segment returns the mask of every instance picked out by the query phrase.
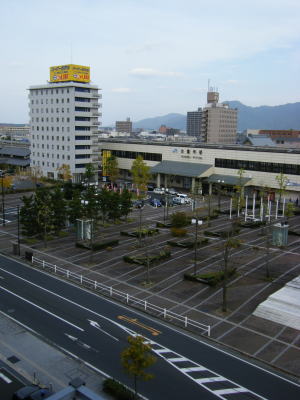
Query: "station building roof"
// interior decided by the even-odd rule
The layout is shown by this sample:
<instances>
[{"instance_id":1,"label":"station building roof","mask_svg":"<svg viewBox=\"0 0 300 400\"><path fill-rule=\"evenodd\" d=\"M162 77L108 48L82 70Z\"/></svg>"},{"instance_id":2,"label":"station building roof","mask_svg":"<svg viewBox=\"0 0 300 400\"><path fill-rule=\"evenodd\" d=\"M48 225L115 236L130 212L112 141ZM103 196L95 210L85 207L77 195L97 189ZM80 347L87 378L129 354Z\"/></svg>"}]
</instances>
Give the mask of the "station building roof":
<instances>
[{"instance_id":1,"label":"station building roof","mask_svg":"<svg viewBox=\"0 0 300 400\"><path fill-rule=\"evenodd\" d=\"M171 161L165 160L155 166L151 168L150 173L159 173L173 175L191 177L199 177L214 166L207 164L202 164L186 162Z\"/></svg>"},{"instance_id":2,"label":"station building roof","mask_svg":"<svg viewBox=\"0 0 300 400\"><path fill-rule=\"evenodd\" d=\"M208 177L207 181L210 183L217 183L227 185L235 186L241 183L243 186L247 184L252 179L249 177L242 177L241 179L237 176L224 175L220 174L212 174L212 175Z\"/></svg>"}]
</instances>

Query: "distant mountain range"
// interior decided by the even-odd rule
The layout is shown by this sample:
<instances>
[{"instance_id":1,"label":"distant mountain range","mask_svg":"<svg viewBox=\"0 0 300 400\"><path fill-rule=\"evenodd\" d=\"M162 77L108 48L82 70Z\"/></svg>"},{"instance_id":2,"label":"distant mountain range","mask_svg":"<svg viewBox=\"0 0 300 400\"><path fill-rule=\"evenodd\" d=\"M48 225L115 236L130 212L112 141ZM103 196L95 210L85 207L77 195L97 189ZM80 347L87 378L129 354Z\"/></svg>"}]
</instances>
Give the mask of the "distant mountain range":
<instances>
[{"instance_id":1,"label":"distant mountain range","mask_svg":"<svg viewBox=\"0 0 300 400\"><path fill-rule=\"evenodd\" d=\"M300 102L290 103L284 105L272 106L265 106L253 107L247 106L238 101L227 101L223 103L229 104L230 108L238 108L238 130L242 131L246 129L300 129ZM166 126L183 130L186 130L186 115L175 113L162 116L144 119L133 123L133 127L136 128L150 129L157 130L162 124Z\"/></svg>"}]
</instances>

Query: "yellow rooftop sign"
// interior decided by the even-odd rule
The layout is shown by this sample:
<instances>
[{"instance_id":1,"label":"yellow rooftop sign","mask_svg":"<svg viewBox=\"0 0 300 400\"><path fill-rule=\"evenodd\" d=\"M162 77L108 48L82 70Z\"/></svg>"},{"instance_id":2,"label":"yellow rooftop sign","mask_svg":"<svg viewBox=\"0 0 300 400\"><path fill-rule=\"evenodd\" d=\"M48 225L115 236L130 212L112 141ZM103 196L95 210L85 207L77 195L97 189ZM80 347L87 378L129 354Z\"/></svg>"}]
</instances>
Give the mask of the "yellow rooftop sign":
<instances>
[{"instance_id":1,"label":"yellow rooftop sign","mask_svg":"<svg viewBox=\"0 0 300 400\"><path fill-rule=\"evenodd\" d=\"M86 66L77 65L71 64L67 64L69 65L55 66L50 67L50 82L65 82L69 81L86 82L84 83L90 82L90 67Z\"/></svg>"}]
</instances>

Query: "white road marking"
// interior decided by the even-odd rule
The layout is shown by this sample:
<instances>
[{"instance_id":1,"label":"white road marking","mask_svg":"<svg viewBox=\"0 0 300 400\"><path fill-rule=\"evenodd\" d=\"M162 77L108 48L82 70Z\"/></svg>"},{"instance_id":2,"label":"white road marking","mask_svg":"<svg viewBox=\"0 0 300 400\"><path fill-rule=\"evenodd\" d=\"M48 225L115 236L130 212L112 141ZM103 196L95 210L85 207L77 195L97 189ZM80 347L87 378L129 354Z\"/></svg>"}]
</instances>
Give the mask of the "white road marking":
<instances>
[{"instance_id":1,"label":"white road marking","mask_svg":"<svg viewBox=\"0 0 300 400\"><path fill-rule=\"evenodd\" d=\"M0 286L3 290L22 300L44 312L56 318L73 327L81 331L83 331L85 330L64 319L55 314L28 300L5 288L1 286Z\"/></svg>"},{"instance_id":2,"label":"white road marking","mask_svg":"<svg viewBox=\"0 0 300 400\"><path fill-rule=\"evenodd\" d=\"M173 362L179 362L188 361L188 359L184 357L177 357L173 358L168 358L168 361Z\"/></svg>"},{"instance_id":3,"label":"white road marking","mask_svg":"<svg viewBox=\"0 0 300 400\"><path fill-rule=\"evenodd\" d=\"M13 383L12 382L7 376L2 373L0 373L0 379L1 377L3 381L4 380L7 384Z\"/></svg>"},{"instance_id":4,"label":"white road marking","mask_svg":"<svg viewBox=\"0 0 300 400\"><path fill-rule=\"evenodd\" d=\"M254 368L262 371L279 379L287 382L295 386L300 387L299 384L286 378L271 371L269 371L259 366L226 351L216 347L211 344L191 336L184 332L180 332L184 336L196 342L196 343L200 343L231 358L236 359L245 364L249 365ZM119 327L131 335L135 335L136 333L130 329L125 327L114 321L94 311L71 300L62 296L43 287L38 285L0 267L0 270L23 281L49 293L53 294L53 295L66 301L99 317L109 321L115 325ZM167 328L172 331L178 332L174 327L165 324L157 320L156 323ZM148 316L135 311L138 314L142 316L146 319L152 321ZM77 286L70 282L63 282L73 287L78 288ZM150 339L146 339L146 342L150 344L157 344ZM126 310L129 308L118 303L118 306ZM201 368L206 369L206 368L197 364L192 362L197 368ZM107 302L116 305L114 301L107 299L104 300ZM93 296L100 297L84 289L80 288ZM29 268L26 264L21 263L24 267ZM184 368L180 368L182 372L185 373ZM45 276L49 275L41 271ZM171 350L165 351L175 353ZM55 276L53 279L57 279Z\"/></svg>"},{"instance_id":5,"label":"white road marking","mask_svg":"<svg viewBox=\"0 0 300 400\"><path fill-rule=\"evenodd\" d=\"M90 325L99 330L113 339L117 341L119 341L119 339L110 334L101 328L99 324L96 321L88 320L90 324Z\"/></svg>"},{"instance_id":6,"label":"white road marking","mask_svg":"<svg viewBox=\"0 0 300 400\"><path fill-rule=\"evenodd\" d=\"M237 390L234 388L232 389L223 389L217 390L214 392L220 395L235 394L245 392L247 392L247 389L239 388Z\"/></svg>"}]
</instances>

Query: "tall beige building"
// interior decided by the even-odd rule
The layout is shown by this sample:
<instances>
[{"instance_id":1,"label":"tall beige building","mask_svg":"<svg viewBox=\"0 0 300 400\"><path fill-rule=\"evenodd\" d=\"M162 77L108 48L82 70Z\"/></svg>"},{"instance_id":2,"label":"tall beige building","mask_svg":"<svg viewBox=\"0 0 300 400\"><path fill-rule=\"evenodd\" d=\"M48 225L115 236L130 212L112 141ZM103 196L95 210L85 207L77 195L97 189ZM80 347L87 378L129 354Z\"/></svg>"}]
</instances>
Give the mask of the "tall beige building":
<instances>
[{"instance_id":1,"label":"tall beige building","mask_svg":"<svg viewBox=\"0 0 300 400\"><path fill-rule=\"evenodd\" d=\"M132 121L131 123L130 118L127 118L126 121L116 121L115 128L117 132L121 132L130 133L132 132Z\"/></svg>"},{"instance_id":2,"label":"tall beige building","mask_svg":"<svg viewBox=\"0 0 300 400\"><path fill-rule=\"evenodd\" d=\"M226 104L219 103L219 93L211 88L207 95L207 104L202 110L202 115L201 130L200 141L207 143L233 144L236 143L237 127L237 109L232 109Z\"/></svg>"}]
</instances>

